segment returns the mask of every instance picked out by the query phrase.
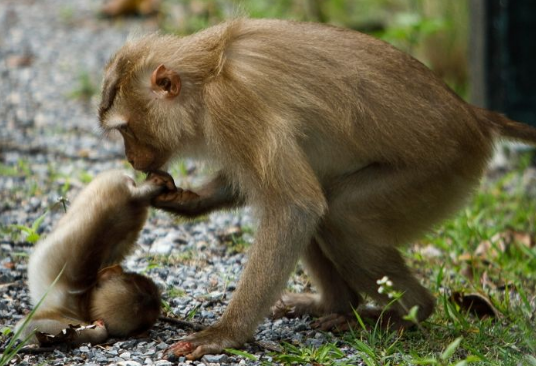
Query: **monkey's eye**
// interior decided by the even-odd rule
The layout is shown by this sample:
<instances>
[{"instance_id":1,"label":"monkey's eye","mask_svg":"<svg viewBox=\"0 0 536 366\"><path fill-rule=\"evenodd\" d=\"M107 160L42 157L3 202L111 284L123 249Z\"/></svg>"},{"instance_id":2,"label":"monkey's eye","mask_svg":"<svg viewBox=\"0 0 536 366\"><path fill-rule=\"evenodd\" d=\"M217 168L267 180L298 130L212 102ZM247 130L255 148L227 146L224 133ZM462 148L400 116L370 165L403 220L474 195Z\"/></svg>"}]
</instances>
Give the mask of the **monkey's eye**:
<instances>
[{"instance_id":1,"label":"monkey's eye","mask_svg":"<svg viewBox=\"0 0 536 366\"><path fill-rule=\"evenodd\" d=\"M132 136L132 133L127 123L118 126L117 128L121 133L121 134L125 135Z\"/></svg>"}]
</instances>

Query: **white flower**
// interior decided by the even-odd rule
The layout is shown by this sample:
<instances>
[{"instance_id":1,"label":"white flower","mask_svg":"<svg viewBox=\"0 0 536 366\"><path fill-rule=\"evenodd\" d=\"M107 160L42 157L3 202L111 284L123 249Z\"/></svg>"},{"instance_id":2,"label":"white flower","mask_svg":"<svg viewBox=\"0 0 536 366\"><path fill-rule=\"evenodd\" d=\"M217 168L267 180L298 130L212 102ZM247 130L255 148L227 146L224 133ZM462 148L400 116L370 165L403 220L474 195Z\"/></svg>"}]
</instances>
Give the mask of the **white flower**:
<instances>
[{"instance_id":1,"label":"white flower","mask_svg":"<svg viewBox=\"0 0 536 366\"><path fill-rule=\"evenodd\" d=\"M379 285L386 284L389 280L390 279L386 276L385 276L379 280L377 280L377 284Z\"/></svg>"}]
</instances>

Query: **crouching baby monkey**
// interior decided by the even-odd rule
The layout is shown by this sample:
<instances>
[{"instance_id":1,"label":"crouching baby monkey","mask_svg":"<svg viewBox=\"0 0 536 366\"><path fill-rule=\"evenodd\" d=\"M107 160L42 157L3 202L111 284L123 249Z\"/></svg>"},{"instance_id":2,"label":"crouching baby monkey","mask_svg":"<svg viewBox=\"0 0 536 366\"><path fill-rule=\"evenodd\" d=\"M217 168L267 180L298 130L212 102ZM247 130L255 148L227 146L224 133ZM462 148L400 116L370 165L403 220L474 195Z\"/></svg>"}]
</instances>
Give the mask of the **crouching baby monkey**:
<instances>
[{"instance_id":1,"label":"crouching baby monkey","mask_svg":"<svg viewBox=\"0 0 536 366\"><path fill-rule=\"evenodd\" d=\"M43 296L63 269L62 273L54 287L50 290L22 333L20 338L24 339L34 330L55 335L70 325L95 325L77 333L73 343L100 343L110 336L123 337L146 331L154 324L160 312L160 296L158 288L149 278L135 273L124 272L119 264L131 250L146 219L150 200L165 190L162 178L155 176L138 185L124 171L111 171L100 174L79 194L55 228L43 241L39 242L30 258L28 266L28 278L31 301L34 307ZM22 327L23 320L17 325ZM37 342L34 336L31 342Z\"/></svg>"},{"instance_id":2,"label":"crouching baby monkey","mask_svg":"<svg viewBox=\"0 0 536 366\"><path fill-rule=\"evenodd\" d=\"M431 315L436 301L406 266L397 247L415 239L460 207L477 187L497 139L503 137L536 142L536 130L495 113L465 103L421 63L384 42L351 30L324 25L274 20L237 19L186 37L152 35L125 43L106 67L99 113L102 130L118 130L124 139L125 155L136 170L157 171L175 156L200 158L220 168L214 179L198 189L167 191L153 201L154 206L184 216L202 215L217 209L251 205L259 220L258 230L238 287L221 319L216 324L173 345L171 352L193 358L239 346L251 338L259 322L275 303L300 257L318 290L318 294L285 294L281 300L295 314L346 314L362 303L362 293L384 304L388 299L377 291L377 280L387 275L403 295L403 305L395 303L388 314L390 322L403 326L404 311L418 305L418 321Z\"/></svg>"}]
</instances>

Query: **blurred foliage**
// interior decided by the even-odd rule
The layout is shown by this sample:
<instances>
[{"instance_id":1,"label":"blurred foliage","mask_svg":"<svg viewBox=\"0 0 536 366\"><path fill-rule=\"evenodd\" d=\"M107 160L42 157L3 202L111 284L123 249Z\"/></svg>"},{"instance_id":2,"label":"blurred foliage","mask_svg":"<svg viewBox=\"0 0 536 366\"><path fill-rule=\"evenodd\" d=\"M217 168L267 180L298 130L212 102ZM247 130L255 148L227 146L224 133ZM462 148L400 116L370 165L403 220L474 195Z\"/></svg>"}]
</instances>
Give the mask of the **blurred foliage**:
<instances>
[{"instance_id":1,"label":"blurred foliage","mask_svg":"<svg viewBox=\"0 0 536 366\"><path fill-rule=\"evenodd\" d=\"M467 74L468 12L469 0L444 1L432 0L248 0L163 0L160 18L161 28L166 32L181 34L188 34L233 17L242 16L257 18L275 18L322 22L343 26L374 35L409 53L430 67L458 93L463 97L467 96Z\"/></svg>"}]
</instances>

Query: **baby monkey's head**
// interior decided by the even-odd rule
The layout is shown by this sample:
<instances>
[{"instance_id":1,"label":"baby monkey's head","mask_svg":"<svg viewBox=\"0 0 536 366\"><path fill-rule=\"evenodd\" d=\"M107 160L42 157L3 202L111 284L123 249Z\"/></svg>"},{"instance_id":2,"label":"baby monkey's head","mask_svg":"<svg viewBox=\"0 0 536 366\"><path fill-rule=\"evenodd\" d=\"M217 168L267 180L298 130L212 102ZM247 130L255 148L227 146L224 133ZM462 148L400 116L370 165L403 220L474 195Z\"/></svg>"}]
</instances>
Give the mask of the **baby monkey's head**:
<instances>
[{"instance_id":1,"label":"baby monkey's head","mask_svg":"<svg viewBox=\"0 0 536 366\"><path fill-rule=\"evenodd\" d=\"M160 297L160 292L152 280L142 275L123 271L119 264L102 269L99 273L97 282L92 294L89 313L91 321L103 320L110 336L124 337L142 333L154 325L160 313L161 302Z\"/></svg>"}]
</instances>

